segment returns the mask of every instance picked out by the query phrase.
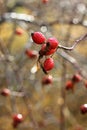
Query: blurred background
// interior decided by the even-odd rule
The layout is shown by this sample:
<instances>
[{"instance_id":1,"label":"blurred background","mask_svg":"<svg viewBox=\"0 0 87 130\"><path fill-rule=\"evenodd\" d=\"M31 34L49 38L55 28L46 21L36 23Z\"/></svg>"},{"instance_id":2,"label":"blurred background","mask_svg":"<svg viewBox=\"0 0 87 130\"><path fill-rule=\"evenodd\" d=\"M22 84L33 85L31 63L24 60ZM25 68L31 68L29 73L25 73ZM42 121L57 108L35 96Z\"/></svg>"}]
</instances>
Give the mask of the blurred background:
<instances>
[{"instance_id":1,"label":"blurred background","mask_svg":"<svg viewBox=\"0 0 87 130\"><path fill-rule=\"evenodd\" d=\"M41 68L38 69L37 64L38 57L38 53L41 47L41 46L37 45L33 42L31 37L31 33L36 31L41 32L45 35L46 38L52 37L56 37L61 45L70 47L78 39L83 35L87 34L87 0L26 0L0 0L0 94L0 130L15 130L13 129L22 130L87 130L87 115L80 112L80 106L87 103L87 87L84 83L87 79L87 39L82 41L77 45L73 51L66 51L58 48L57 52L53 55L53 57L55 64L55 68L48 73L53 76L53 83L45 85L43 85L42 80L45 75ZM74 89L66 90L65 85L68 80L70 80L73 74L80 72L83 80L79 83L75 84ZM21 113L23 116L23 122L18 125L15 129L12 123L13 119L13 113ZM37 55L37 56L32 58L27 56L25 52L26 49L35 50ZM10 94L4 95L2 94L2 90L7 87L10 91Z\"/></svg>"}]
</instances>

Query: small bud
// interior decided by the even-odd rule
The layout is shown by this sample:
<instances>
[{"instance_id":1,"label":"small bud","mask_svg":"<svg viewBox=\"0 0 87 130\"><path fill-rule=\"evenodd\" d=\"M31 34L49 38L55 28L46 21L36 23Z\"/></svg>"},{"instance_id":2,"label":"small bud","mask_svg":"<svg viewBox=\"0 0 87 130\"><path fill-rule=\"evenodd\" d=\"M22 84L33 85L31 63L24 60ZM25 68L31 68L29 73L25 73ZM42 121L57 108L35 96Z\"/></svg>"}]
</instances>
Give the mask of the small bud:
<instances>
[{"instance_id":1,"label":"small bud","mask_svg":"<svg viewBox=\"0 0 87 130\"><path fill-rule=\"evenodd\" d=\"M43 77L42 80L42 85L47 85L52 84L53 80L53 77L51 75L47 75Z\"/></svg>"},{"instance_id":2,"label":"small bud","mask_svg":"<svg viewBox=\"0 0 87 130\"><path fill-rule=\"evenodd\" d=\"M38 52L34 50L32 50L26 49L25 53L28 57L32 59L37 58Z\"/></svg>"},{"instance_id":3,"label":"small bud","mask_svg":"<svg viewBox=\"0 0 87 130\"><path fill-rule=\"evenodd\" d=\"M80 110L82 114L83 114L87 113L87 104L84 104L80 106Z\"/></svg>"},{"instance_id":4,"label":"small bud","mask_svg":"<svg viewBox=\"0 0 87 130\"><path fill-rule=\"evenodd\" d=\"M74 85L72 81L70 80L66 82L65 89L68 90L73 89Z\"/></svg>"},{"instance_id":5,"label":"small bud","mask_svg":"<svg viewBox=\"0 0 87 130\"><path fill-rule=\"evenodd\" d=\"M10 91L8 88L3 88L5 89L2 89L0 93L1 93L1 95L5 96L9 96L11 92Z\"/></svg>"},{"instance_id":6,"label":"small bud","mask_svg":"<svg viewBox=\"0 0 87 130\"><path fill-rule=\"evenodd\" d=\"M12 124L15 129L18 125L18 124L23 122L23 118L22 114L14 114L13 117L13 123Z\"/></svg>"},{"instance_id":7,"label":"small bud","mask_svg":"<svg viewBox=\"0 0 87 130\"><path fill-rule=\"evenodd\" d=\"M73 75L72 80L73 82L77 83L81 81L82 79L81 75L77 73L78 74Z\"/></svg>"},{"instance_id":8,"label":"small bud","mask_svg":"<svg viewBox=\"0 0 87 130\"><path fill-rule=\"evenodd\" d=\"M17 28L15 31L16 36L17 35L21 35L20 36L24 33L24 30L20 28Z\"/></svg>"}]
</instances>

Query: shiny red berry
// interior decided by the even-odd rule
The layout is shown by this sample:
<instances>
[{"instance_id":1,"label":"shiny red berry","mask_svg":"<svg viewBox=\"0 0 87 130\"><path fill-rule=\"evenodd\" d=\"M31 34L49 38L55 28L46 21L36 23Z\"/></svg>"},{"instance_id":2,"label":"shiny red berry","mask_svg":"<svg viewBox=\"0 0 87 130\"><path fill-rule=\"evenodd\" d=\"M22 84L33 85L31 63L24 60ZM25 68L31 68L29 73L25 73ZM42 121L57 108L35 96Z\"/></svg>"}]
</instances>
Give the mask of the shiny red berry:
<instances>
[{"instance_id":1,"label":"shiny red berry","mask_svg":"<svg viewBox=\"0 0 87 130\"><path fill-rule=\"evenodd\" d=\"M40 32L33 32L35 33L31 33L32 38L35 43L38 44L43 44L46 40L45 36Z\"/></svg>"},{"instance_id":2,"label":"shiny red berry","mask_svg":"<svg viewBox=\"0 0 87 130\"><path fill-rule=\"evenodd\" d=\"M36 52L38 51L26 49L25 53L28 57L32 59L37 58L38 53Z\"/></svg>"},{"instance_id":3,"label":"shiny red berry","mask_svg":"<svg viewBox=\"0 0 87 130\"><path fill-rule=\"evenodd\" d=\"M50 55L56 52L56 49L50 49L48 45L47 47L47 44L43 44L40 51L39 52L40 55Z\"/></svg>"},{"instance_id":4,"label":"shiny red berry","mask_svg":"<svg viewBox=\"0 0 87 130\"><path fill-rule=\"evenodd\" d=\"M72 80L72 81L77 83L81 81L82 79L81 75L77 73L78 74L73 75Z\"/></svg>"},{"instance_id":5,"label":"shiny red berry","mask_svg":"<svg viewBox=\"0 0 87 130\"><path fill-rule=\"evenodd\" d=\"M54 65L54 60L51 58L47 58L44 62L44 66L43 66L45 71L49 71L49 70L53 69Z\"/></svg>"},{"instance_id":6,"label":"shiny red berry","mask_svg":"<svg viewBox=\"0 0 87 130\"><path fill-rule=\"evenodd\" d=\"M87 113L87 104L84 104L80 106L80 110L82 114L83 114Z\"/></svg>"},{"instance_id":7,"label":"shiny red berry","mask_svg":"<svg viewBox=\"0 0 87 130\"><path fill-rule=\"evenodd\" d=\"M50 49L47 53L46 51L46 55L50 55L55 53L56 51L56 49Z\"/></svg>"},{"instance_id":8,"label":"shiny red berry","mask_svg":"<svg viewBox=\"0 0 87 130\"><path fill-rule=\"evenodd\" d=\"M22 114L14 114L13 116L13 120L14 124L21 123L23 121L23 117Z\"/></svg>"},{"instance_id":9,"label":"shiny red berry","mask_svg":"<svg viewBox=\"0 0 87 130\"><path fill-rule=\"evenodd\" d=\"M8 88L5 88L1 90L1 95L5 96L9 96L11 92L10 91Z\"/></svg>"},{"instance_id":10,"label":"shiny red berry","mask_svg":"<svg viewBox=\"0 0 87 130\"><path fill-rule=\"evenodd\" d=\"M56 49L58 47L59 43L57 39L53 37L54 38L50 38L47 40L47 44L48 43L50 48L52 49Z\"/></svg>"},{"instance_id":11,"label":"shiny red berry","mask_svg":"<svg viewBox=\"0 0 87 130\"><path fill-rule=\"evenodd\" d=\"M51 75L47 75L43 77L42 80L42 84L45 85L52 84L53 80L53 77Z\"/></svg>"},{"instance_id":12,"label":"shiny red berry","mask_svg":"<svg viewBox=\"0 0 87 130\"><path fill-rule=\"evenodd\" d=\"M74 85L72 81L70 80L66 82L65 89L68 90L73 89Z\"/></svg>"},{"instance_id":13,"label":"shiny red berry","mask_svg":"<svg viewBox=\"0 0 87 130\"><path fill-rule=\"evenodd\" d=\"M25 32L20 28L17 28L15 31L16 36L17 35L21 35L20 36Z\"/></svg>"}]
</instances>

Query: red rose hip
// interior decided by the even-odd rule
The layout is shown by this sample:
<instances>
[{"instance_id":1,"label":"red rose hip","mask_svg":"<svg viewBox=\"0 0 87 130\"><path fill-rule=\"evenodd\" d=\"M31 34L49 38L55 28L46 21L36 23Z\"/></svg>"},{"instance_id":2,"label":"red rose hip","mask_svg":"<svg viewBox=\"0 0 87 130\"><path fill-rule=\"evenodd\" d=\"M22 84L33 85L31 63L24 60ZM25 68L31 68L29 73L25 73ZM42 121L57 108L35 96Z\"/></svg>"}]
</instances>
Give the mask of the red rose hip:
<instances>
[{"instance_id":1,"label":"red rose hip","mask_svg":"<svg viewBox=\"0 0 87 130\"><path fill-rule=\"evenodd\" d=\"M47 75L43 77L42 80L42 84L45 85L52 84L53 80L53 77L51 75Z\"/></svg>"},{"instance_id":2,"label":"red rose hip","mask_svg":"<svg viewBox=\"0 0 87 130\"><path fill-rule=\"evenodd\" d=\"M49 49L51 50L47 51L45 55L50 55L55 53L56 51L56 49Z\"/></svg>"},{"instance_id":3,"label":"red rose hip","mask_svg":"<svg viewBox=\"0 0 87 130\"><path fill-rule=\"evenodd\" d=\"M23 121L23 117L22 114L14 114L13 117L13 123L12 124L14 128L16 128L20 122L21 123Z\"/></svg>"},{"instance_id":4,"label":"red rose hip","mask_svg":"<svg viewBox=\"0 0 87 130\"><path fill-rule=\"evenodd\" d=\"M49 71L49 70L53 69L54 65L54 60L51 58L47 58L44 62L44 66L43 66L45 71Z\"/></svg>"},{"instance_id":5,"label":"red rose hip","mask_svg":"<svg viewBox=\"0 0 87 130\"><path fill-rule=\"evenodd\" d=\"M80 106L80 110L82 114L83 114L87 113L87 104L84 104Z\"/></svg>"},{"instance_id":6,"label":"red rose hip","mask_svg":"<svg viewBox=\"0 0 87 130\"><path fill-rule=\"evenodd\" d=\"M5 89L2 89L0 93L1 93L1 95L5 96L9 96L11 92L10 91L8 88L3 88Z\"/></svg>"},{"instance_id":7,"label":"red rose hip","mask_svg":"<svg viewBox=\"0 0 87 130\"><path fill-rule=\"evenodd\" d=\"M58 47L59 43L56 38L52 37L54 38L49 38L47 41L47 45L48 43L51 49L56 49Z\"/></svg>"},{"instance_id":8,"label":"red rose hip","mask_svg":"<svg viewBox=\"0 0 87 130\"><path fill-rule=\"evenodd\" d=\"M77 83L81 81L82 79L81 75L77 73L78 74L73 75L72 80L73 82Z\"/></svg>"},{"instance_id":9,"label":"red rose hip","mask_svg":"<svg viewBox=\"0 0 87 130\"><path fill-rule=\"evenodd\" d=\"M50 55L56 52L56 49L50 49L49 46L48 48L46 44L43 44L40 51L39 52L40 55Z\"/></svg>"},{"instance_id":10,"label":"red rose hip","mask_svg":"<svg viewBox=\"0 0 87 130\"><path fill-rule=\"evenodd\" d=\"M31 33L32 39L36 44L43 44L46 40L45 36L40 32L33 32L35 33Z\"/></svg>"},{"instance_id":11,"label":"red rose hip","mask_svg":"<svg viewBox=\"0 0 87 130\"><path fill-rule=\"evenodd\" d=\"M21 35L20 36L25 32L20 28L17 28L15 31L16 36L17 35Z\"/></svg>"},{"instance_id":12,"label":"red rose hip","mask_svg":"<svg viewBox=\"0 0 87 130\"><path fill-rule=\"evenodd\" d=\"M23 121L23 117L22 114L14 114L13 117L13 122L17 123L21 123Z\"/></svg>"},{"instance_id":13,"label":"red rose hip","mask_svg":"<svg viewBox=\"0 0 87 130\"><path fill-rule=\"evenodd\" d=\"M69 79L66 83L65 87L67 91L68 90L73 89L74 85L72 81L70 80Z\"/></svg>"},{"instance_id":14,"label":"red rose hip","mask_svg":"<svg viewBox=\"0 0 87 130\"><path fill-rule=\"evenodd\" d=\"M32 59L36 58L38 54L37 51L33 50L26 49L25 53L28 57Z\"/></svg>"}]
</instances>

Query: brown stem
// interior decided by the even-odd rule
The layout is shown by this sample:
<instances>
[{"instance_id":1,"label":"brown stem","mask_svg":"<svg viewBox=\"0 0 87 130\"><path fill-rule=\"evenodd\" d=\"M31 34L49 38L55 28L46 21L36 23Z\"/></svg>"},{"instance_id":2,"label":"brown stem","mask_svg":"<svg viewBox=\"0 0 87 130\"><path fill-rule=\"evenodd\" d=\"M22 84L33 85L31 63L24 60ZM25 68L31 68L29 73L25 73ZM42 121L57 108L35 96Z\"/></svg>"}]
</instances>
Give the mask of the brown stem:
<instances>
[{"instance_id":1,"label":"brown stem","mask_svg":"<svg viewBox=\"0 0 87 130\"><path fill-rule=\"evenodd\" d=\"M82 36L74 42L73 46L69 47L66 47L62 45L59 45L58 48L71 51L75 48L77 44L86 38L87 38L87 34L86 34Z\"/></svg>"}]
</instances>

